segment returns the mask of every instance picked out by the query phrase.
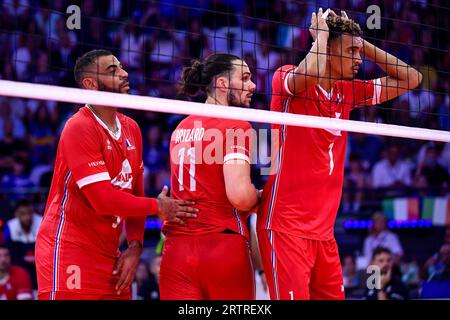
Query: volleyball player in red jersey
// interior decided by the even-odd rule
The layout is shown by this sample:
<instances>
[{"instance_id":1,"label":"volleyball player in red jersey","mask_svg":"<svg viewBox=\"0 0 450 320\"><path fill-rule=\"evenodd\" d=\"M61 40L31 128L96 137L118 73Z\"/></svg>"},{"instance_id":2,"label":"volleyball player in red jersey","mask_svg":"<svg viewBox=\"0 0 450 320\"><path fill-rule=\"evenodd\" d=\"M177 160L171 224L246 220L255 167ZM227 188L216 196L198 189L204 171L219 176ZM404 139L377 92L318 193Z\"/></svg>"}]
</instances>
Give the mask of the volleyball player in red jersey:
<instances>
[{"instance_id":1,"label":"volleyball player in red jersey","mask_svg":"<svg viewBox=\"0 0 450 320\"><path fill-rule=\"evenodd\" d=\"M156 214L175 223L184 223L181 219L196 216L190 202L174 200L167 197L167 188L164 188L158 199L144 197L142 151L142 139L140 129L134 120L118 112L115 108L86 105L67 121L59 142L52 182L42 223L36 240L36 261L39 299L130 299L130 287L141 254L146 216ZM79 86L84 89L124 93L129 93L128 75L119 62L108 50L92 50L77 60L75 68L75 77ZM118 250L119 238L123 225L124 220L129 248L122 254Z\"/></svg>"},{"instance_id":2,"label":"volleyball player in red jersey","mask_svg":"<svg viewBox=\"0 0 450 320\"><path fill-rule=\"evenodd\" d=\"M333 230L341 197L344 171L344 160L347 137L346 131L318 129L292 126L273 126L280 130L280 145L276 173L269 178L264 189L258 215L258 236L262 258L272 299L345 299L340 260ZM350 111L358 107L375 105L396 97L418 86L423 76L416 70L395 57L361 38L362 32L358 24L348 18L344 11L340 17L332 11L325 19L321 8L317 15L313 13L310 30L315 42L310 51L298 66L290 65L283 66L275 72L272 84L271 110L283 112L343 119L349 119ZM378 65L388 76L365 81L354 79L362 61L361 54Z\"/></svg>"},{"instance_id":3,"label":"volleyball player in red jersey","mask_svg":"<svg viewBox=\"0 0 450 320\"><path fill-rule=\"evenodd\" d=\"M166 236L160 272L160 291L161 299L255 299L254 276L249 245L249 232L247 226L247 211L255 207L259 198L259 191L252 185L250 177L251 138L253 130L247 121L229 120L191 115L185 118L173 132L170 145L171 161L171 196L176 199L193 200L200 211L198 218L186 221L186 227L167 221L163 226L163 232ZM227 54L212 54L202 62L196 61L183 71L181 91L188 95L196 95L200 89L208 95L205 103L249 108L252 94L256 86L251 80L251 73L246 63L238 57Z\"/></svg>"}]
</instances>

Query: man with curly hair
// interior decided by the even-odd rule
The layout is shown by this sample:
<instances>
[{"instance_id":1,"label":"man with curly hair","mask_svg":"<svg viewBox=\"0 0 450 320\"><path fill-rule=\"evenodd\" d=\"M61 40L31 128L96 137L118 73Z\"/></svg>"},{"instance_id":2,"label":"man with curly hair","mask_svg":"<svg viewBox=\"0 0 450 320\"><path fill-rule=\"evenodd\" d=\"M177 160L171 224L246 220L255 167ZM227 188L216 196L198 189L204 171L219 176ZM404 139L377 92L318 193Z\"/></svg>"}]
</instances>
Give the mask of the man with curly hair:
<instances>
[{"instance_id":1,"label":"man with curly hair","mask_svg":"<svg viewBox=\"0 0 450 320\"><path fill-rule=\"evenodd\" d=\"M277 170L268 180L264 189L258 215L258 237L266 275L272 299L345 299L342 273L338 250L333 231L342 192L345 150L347 141L347 131L275 125L281 132L280 137ZM282 112L343 119L349 119L350 111L358 107L375 105L394 98L418 86L423 76L416 70L397 58L363 39L361 28L343 12L339 17L332 10L324 13L322 9L312 15L310 31L314 40L312 48L298 66L284 65L275 72L272 84L271 110ZM356 80L355 77L362 62L361 54L378 65L388 76L370 80Z\"/></svg>"}]
</instances>

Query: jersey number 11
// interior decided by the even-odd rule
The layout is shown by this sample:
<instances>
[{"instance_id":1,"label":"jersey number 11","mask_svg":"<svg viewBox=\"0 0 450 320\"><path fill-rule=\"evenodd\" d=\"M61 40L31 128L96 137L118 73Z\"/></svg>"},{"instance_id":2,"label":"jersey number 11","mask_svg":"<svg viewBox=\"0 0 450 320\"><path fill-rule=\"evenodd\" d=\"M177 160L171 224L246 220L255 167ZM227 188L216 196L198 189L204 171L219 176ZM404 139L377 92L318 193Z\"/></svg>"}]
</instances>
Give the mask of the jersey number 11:
<instances>
[{"instance_id":1,"label":"jersey number 11","mask_svg":"<svg viewBox=\"0 0 450 320\"><path fill-rule=\"evenodd\" d=\"M192 147L187 149L187 157L188 155L190 161L189 162L190 164L189 169L190 183L190 187L189 189L191 192L196 191L195 170L195 149L196 148ZM186 149L187 148L181 148L178 153L179 157L179 169L178 173L179 191L183 191L184 189L183 180L184 182L184 172L183 172Z\"/></svg>"}]
</instances>

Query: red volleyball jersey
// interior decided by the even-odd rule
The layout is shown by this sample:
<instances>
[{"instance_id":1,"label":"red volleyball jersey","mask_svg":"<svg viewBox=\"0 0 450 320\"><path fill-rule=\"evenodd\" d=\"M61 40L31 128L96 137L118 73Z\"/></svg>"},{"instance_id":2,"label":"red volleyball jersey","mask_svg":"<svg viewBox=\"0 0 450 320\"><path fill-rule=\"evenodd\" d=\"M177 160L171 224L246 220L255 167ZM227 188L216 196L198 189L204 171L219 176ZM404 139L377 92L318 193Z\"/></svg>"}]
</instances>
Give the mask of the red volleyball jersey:
<instances>
[{"instance_id":1,"label":"red volleyball jersey","mask_svg":"<svg viewBox=\"0 0 450 320\"><path fill-rule=\"evenodd\" d=\"M250 162L250 146L253 140L254 132L249 122L196 116L189 116L180 123L172 134L170 146L171 162L171 196L176 199L191 200L196 202L195 207L200 210L196 219L185 219L188 226L184 227L177 224L166 222L163 227L163 232L168 235L175 234L183 234L187 235L212 233L230 229L248 238L248 230L246 224L247 214L239 212L233 207L227 198L223 173L223 163L229 160L240 159Z\"/></svg>"},{"instance_id":2,"label":"red volleyball jersey","mask_svg":"<svg viewBox=\"0 0 450 320\"><path fill-rule=\"evenodd\" d=\"M115 136L86 105L68 120L61 135L57 152L54 173L43 219L36 242L36 259L38 274L39 293L79 289L84 293L113 293L115 282L111 274L118 254L119 237L122 230L122 217L110 216L97 214L81 190L84 186L101 181L110 181L114 188L131 193L135 193L135 183L139 176L143 174L142 151L142 138L137 122L117 112L116 122L119 130Z\"/></svg>"},{"instance_id":3,"label":"red volleyball jersey","mask_svg":"<svg viewBox=\"0 0 450 320\"><path fill-rule=\"evenodd\" d=\"M315 240L328 240L334 238L333 230L342 192L345 154L347 139L347 131L321 129L293 126L283 126L275 125L272 127L280 130L279 149L276 174L270 176L264 189L258 220L258 229L272 229ZM289 90L286 79L287 74L297 68L291 64L280 68L274 74L272 85L272 91L271 110L299 114L344 119L349 119L350 111L359 106L376 104L379 99L381 87L379 79L364 81L360 80L346 81L336 81L330 92L326 92L320 85L313 86L298 95L293 95Z\"/></svg>"}]
</instances>

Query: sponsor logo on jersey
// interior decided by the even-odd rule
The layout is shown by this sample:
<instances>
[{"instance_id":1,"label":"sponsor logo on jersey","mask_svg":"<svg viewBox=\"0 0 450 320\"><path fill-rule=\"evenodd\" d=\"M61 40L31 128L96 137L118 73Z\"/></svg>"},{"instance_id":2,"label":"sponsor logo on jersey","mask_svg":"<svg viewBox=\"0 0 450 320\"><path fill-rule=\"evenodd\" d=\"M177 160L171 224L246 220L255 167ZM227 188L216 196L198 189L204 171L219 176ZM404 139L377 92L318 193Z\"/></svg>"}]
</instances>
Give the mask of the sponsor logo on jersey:
<instances>
[{"instance_id":1,"label":"sponsor logo on jersey","mask_svg":"<svg viewBox=\"0 0 450 320\"><path fill-rule=\"evenodd\" d=\"M101 160L102 161L96 161L88 163L88 166L91 167L95 167L101 165L105 165L105 162Z\"/></svg>"},{"instance_id":2,"label":"sponsor logo on jersey","mask_svg":"<svg viewBox=\"0 0 450 320\"><path fill-rule=\"evenodd\" d=\"M118 187L122 189L132 189L132 179L133 181L131 165L128 160L129 159L125 159L122 164L122 168L120 173L111 181L111 184Z\"/></svg>"},{"instance_id":3,"label":"sponsor logo on jersey","mask_svg":"<svg viewBox=\"0 0 450 320\"><path fill-rule=\"evenodd\" d=\"M126 140L126 144L127 150L135 150L135 146L133 146L129 140L128 141L128 137Z\"/></svg>"}]
</instances>

